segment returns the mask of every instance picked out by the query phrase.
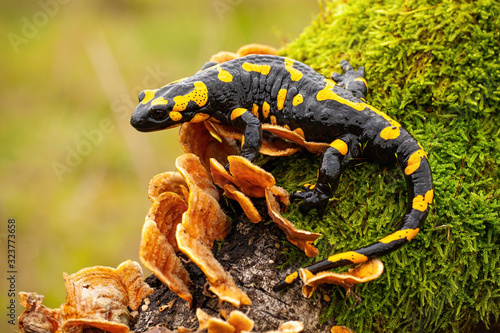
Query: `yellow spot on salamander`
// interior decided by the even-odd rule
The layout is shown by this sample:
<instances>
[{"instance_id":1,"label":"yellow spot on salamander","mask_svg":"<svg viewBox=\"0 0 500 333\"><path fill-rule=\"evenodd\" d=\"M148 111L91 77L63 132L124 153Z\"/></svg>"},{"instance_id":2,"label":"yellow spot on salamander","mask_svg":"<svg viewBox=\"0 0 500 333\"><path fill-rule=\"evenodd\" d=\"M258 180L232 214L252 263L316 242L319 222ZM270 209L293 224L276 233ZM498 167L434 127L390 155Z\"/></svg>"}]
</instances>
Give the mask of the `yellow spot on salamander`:
<instances>
[{"instance_id":1,"label":"yellow spot on salamander","mask_svg":"<svg viewBox=\"0 0 500 333\"><path fill-rule=\"evenodd\" d=\"M359 81L363 82L367 89L367 93L368 91L368 85L366 80L364 79L366 78L359 77L353 80L355 81Z\"/></svg>"},{"instance_id":2,"label":"yellow spot on salamander","mask_svg":"<svg viewBox=\"0 0 500 333\"><path fill-rule=\"evenodd\" d=\"M159 97L155 99L151 102L151 106L160 105L164 105L168 104L168 100L165 100L164 97Z\"/></svg>"},{"instance_id":3,"label":"yellow spot on salamander","mask_svg":"<svg viewBox=\"0 0 500 333\"><path fill-rule=\"evenodd\" d=\"M263 102L262 108L262 112L265 119L266 118L269 116L270 110L270 106L267 102Z\"/></svg>"},{"instance_id":4,"label":"yellow spot on salamander","mask_svg":"<svg viewBox=\"0 0 500 333\"><path fill-rule=\"evenodd\" d=\"M316 97L318 101L330 100L334 100L340 103L348 106L358 111L361 111L367 108L371 110L382 117L387 121L393 126L400 127L401 125L397 122L384 113L369 104L350 101L341 97L333 91L333 90L336 85L333 81L329 79L325 79L325 84L326 82L325 88L321 90L317 93Z\"/></svg>"},{"instance_id":5,"label":"yellow spot on salamander","mask_svg":"<svg viewBox=\"0 0 500 333\"><path fill-rule=\"evenodd\" d=\"M332 262L336 262L342 260L348 260L352 262L353 263L358 263L365 262L369 259L364 255L353 251L349 251L347 252L341 253L333 255L329 257L328 256L328 261Z\"/></svg>"},{"instance_id":6,"label":"yellow spot on salamander","mask_svg":"<svg viewBox=\"0 0 500 333\"><path fill-rule=\"evenodd\" d=\"M303 73L293 67L294 60L286 58L284 62L285 62L285 66L286 70L290 73L292 82L293 81L298 81L303 77Z\"/></svg>"},{"instance_id":7,"label":"yellow spot on salamander","mask_svg":"<svg viewBox=\"0 0 500 333\"><path fill-rule=\"evenodd\" d=\"M272 125L277 125L277 120L275 116L271 116L270 119Z\"/></svg>"},{"instance_id":8,"label":"yellow spot on salamander","mask_svg":"<svg viewBox=\"0 0 500 333\"><path fill-rule=\"evenodd\" d=\"M432 189L428 191L427 191L425 195L426 196L420 195L418 195L413 199L412 204L412 208L423 212L427 209L429 204L432 204L434 194Z\"/></svg>"},{"instance_id":9,"label":"yellow spot on salamander","mask_svg":"<svg viewBox=\"0 0 500 333\"><path fill-rule=\"evenodd\" d=\"M295 107L296 106L302 103L303 101L303 96L300 94L298 94L293 98L292 103Z\"/></svg>"},{"instance_id":10,"label":"yellow spot on salamander","mask_svg":"<svg viewBox=\"0 0 500 333\"><path fill-rule=\"evenodd\" d=\"M232 74L225 70L220 67L220 65L217 65L216 67L219 72L218 77L218 79L224 82L232 82L233 78Z\"/></svg>"},{"instance_id":11,"label":"yellow spot on salamander","mask_svg":"<svg viewBox=\"0 0 500 333\"><path fill-rule=\"evenodd\" d=\"M332 80L324 79L326 84L324 88L317 93L316 97L318 101L330 100L334 100L338 102L349 106L356 110L361 111L370 106L368 104L355 102L347 100L341 97L332 90L336 84Z\"/></svg>"},{"instance_id":12,"label":"yellow spot on salamander","mask_svg":"<svg viewBox=\"0 0 500 333\"><path fill-rule=\"evenodd\" d=\"M426 154L423 149L418 150L412 154L410 156L408 160L407 165L404 171L406 175L410 175L414 173L420 166L422 158L426 158Z\"/></svg>"},{"instance_id":13,"label":"yellow spot on salamander","mask_svg":"<svg viewBox=\"0 0 500 333\"><path fill-rule=\"evenodd\" d=\"M235 108L231 113L230 118L232 121L237 118L239 117L244 113L248 111L247 109L243 108Z\"/></svg>"},{"instance_id":14,"label":"yellow spot on salamander","mask_svg":"<svg viewBox=\"0 0 500 333\"><path fill-rule=\"evenodd\" d=\"M399 230L379 240L379 242L387 244L393 241L405 238L409 241L413 239L418 233L420 229L416 228L417 229L409 229Z\"/></svg>"},{"instance_id":15,"label":"yellow spot on salamander","mask_svg":"<svg viewBox=\"0 0 500 333\"><path fill-rule=\"evenodd\" d=\"M269 74L271 67L268 65L261 65L249 63L246 62L242 64L242 67L244 70L249 72L254 71L262 74L265 75Z\"/></svg>"},{"instance_id":16,"label":"yellow spot on salamander","mask_svg":"<svg viewBox=\"0 0 500 333\"><path fill-rule=\"evenodd\" d=\"M192 119L190 122L192 123L196 123L204 121L211 117L210 116L210 115L203 113L197 113Z\"/></svg>"},{"instance_id":17,"label":"yellow spot on salamander","mask_svg":"<svg viewBox=\"0 0 500 333\"><path fill-rule=\"evenodd\" d=\"M297 271L295 272L290 274L285 278L285 282L288 284L290 284L294 282L298 277L298 273Z\"/></svg>"},{"instance_id":18,"label":"yellow spot on salamander","mask_svg":"<svg viewBox=\"0 0 500 333\"><path fill-rule=\"evenodd\" d=\"M348 151L348 147L346 143L343 140L337 139L330 144L330 146L338 150L341 154L345 156L346 155Z\"/></svg>"},{"instance_id":19,"label":"yellow spot on salamander","mask_svg":"<svg viewBox=\"0 0 500 333\"><path fill-rule=\"evenodd\" d=\"M291 130L289 126L288 125L284 125L284 128L290 131Z\"/></svg>"},{"instance_id":20,"label":"yellow spot on salamander","mask_svg":"<svg viewBox=\"0 0 500 333\"><path fill-rule=\"evenodd\" d=\"M179 96L174 97L175 104L172 110L181 112L185 110L189 102L192 101L196 103L200 107L204 106L208 99L208 91L206 85L200 81L194 82L194 87L193 91L185 95Z\"/></svg>"},{"instance_id":21,"label":"yellow spot on salamander","mask_svg":"<svg viewBox=\"0 0 500 333\"><path fill-rule=\"evenodd\" d=\"M385 127L380 133L380 137L381 137L386 140L395 139L400 136L400 128L395 126L387 126L389 127Z\"/></svg>"},{"instance_id":22,"label":"yellow spot on salamander","mask_svg":"<svg viewBox=\"0 0 500 333\"><path fill-rule=\"evenodd\" d=\"M174 121L180 121L182 118L182 114L180 112L174 111L172 111L169 113L169 117Z\"/></svg>"},{"instance_id":23,"label":"yellow spot on salamander","mask_svg":"<svg viewBox=\"0 0 500 333\"><path fill-rule=\"evenodd\" d=\"M158 89L154 89L156 90L144 90L145 96L143 100L142 99L141 104L146 104L150 101L155 97L155 94Z\"/></svg>"},{"instance_id":24,"label":"yellow spot on salamander","mask_svg":"<svg viewBox=\"0 0 500 333\"><path fill-rule=\"evenodd\" d=\"M258 118L259 116L259 112L258 114L259 107L258 105L254 103L252 107L252 114L254 115Z\"/></svg>"},{"instance_id":25,"label":"yellow spot on salamander","mask_svg":"<svg viewBox=\"0 0 500 333\"><path fill-rule=\"evenodd\" d=\"M284 106L285 101L287 93L287 89L280 89L277 96L277 106L278 110L282 110Z\"/></svg>"}]
</instances>

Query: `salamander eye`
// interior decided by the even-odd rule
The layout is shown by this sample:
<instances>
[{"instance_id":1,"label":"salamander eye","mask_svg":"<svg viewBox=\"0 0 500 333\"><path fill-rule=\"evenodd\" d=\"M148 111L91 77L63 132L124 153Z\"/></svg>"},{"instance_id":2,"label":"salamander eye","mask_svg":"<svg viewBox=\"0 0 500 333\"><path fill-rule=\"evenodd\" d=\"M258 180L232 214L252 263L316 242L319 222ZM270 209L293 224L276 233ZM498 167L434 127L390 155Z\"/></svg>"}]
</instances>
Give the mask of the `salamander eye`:
<instances>
[{"instance_id":1,"label":"salamander eye","mask_svg":"<svg viewBox=\"0 0 500 333\"><path fill-rule=\"evenodd\" d=\"M167 114L168 113L164 110L160 109L151 109L149 112L150 117L158 121L164 120L166 118Z\"/></svg>"}]
</instances>

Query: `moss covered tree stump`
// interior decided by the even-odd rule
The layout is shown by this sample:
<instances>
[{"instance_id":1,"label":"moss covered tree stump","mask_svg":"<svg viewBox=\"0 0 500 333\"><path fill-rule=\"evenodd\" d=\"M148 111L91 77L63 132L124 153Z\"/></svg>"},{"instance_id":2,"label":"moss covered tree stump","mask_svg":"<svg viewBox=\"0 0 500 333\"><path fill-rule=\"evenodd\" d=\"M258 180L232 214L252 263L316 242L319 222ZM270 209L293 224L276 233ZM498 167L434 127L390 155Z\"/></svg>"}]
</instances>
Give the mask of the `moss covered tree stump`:
<instances>
[{"instance_id":1,"label":"moss covered tree stump","mask_svg":"<svg viewBox=\"0 0 500 333\"><path fill-rule=\"evenodd\" d=\"M316 243L321 252L317 258L308 259L291 245L284 245L284 236L273 226L236 223L237 233L250 228L265 228L238 234L238 241L247 243L233 246L229 239L222 244L217 256L249 295L256 306L270 297L290 312L278 313L250 309L249 316L258 315L260 330L267 320L271 329L281 320L299 319L300 312L309 311L316 320L305 323L310 332L326 331L334 322L347 326L357 332L470 332L480 325L491 328L500 316L500 190L499 185L500 131L500 3L496 1L353 1L322 1L320 14L299 38L282 50L282 54L304 62L325 75L340 71L340 59L348 59L354 67L365 66L370 90L366 100L402 124L422 145L428 154L434 177L435 202L421 232L405 247L384 257L385 272L379 279L360 286L356 291L363 301L345 297L345 291L337 287L323 287L313 299L305 299L295 288L283 294L269 294L267 288L298 265L307 265L333 254L365 246L395 230L407 204L405 182L396 166L386 167L362 162L346 171L323 219L312 213L303 217L294 204L286 215L297 227L324 234ZM302 184L315 182L320 157L306 153L300 153L288 158L262 159L259 164L276 176L278 184L290 191L298 190ZM156 314L141 313L137 325L177 322L180 311L170 312L182 302L178 299L172 307ZM212 308L212 315L219 310L217 300L208 300L202 289L203 279L192 278L197 287L195 306L202 304ZM249 260L247 250L264 261L236 267L236 262L223 262L231 251L241 251L242 261ZM191 312L182 325L188 327L194 316ZM150 282L159 290L165 289L151 277ZM263 238L270 238L270 244L263 245ZM299 311L295 302L304 303ZM280 262L285 271L275 268ZM270 304L272 310L282 311ZM261 286L251 285L258 280Z\"/></svg>"}]
</instances>

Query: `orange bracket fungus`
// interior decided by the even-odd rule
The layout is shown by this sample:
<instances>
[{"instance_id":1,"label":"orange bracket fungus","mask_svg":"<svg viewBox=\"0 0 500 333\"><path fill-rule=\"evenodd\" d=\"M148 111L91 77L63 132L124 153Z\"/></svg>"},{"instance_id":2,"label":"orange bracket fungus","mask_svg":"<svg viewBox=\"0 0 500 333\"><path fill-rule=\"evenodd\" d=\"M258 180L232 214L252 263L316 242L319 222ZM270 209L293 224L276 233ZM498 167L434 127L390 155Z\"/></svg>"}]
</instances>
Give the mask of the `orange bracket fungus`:
<instances>
[{"instance_id":1,"label":"orange bracket fungus","mask_svg":"<svg viewBox=\"0 0 500 333\"><path fill-rule=\"evenodd\" d=\"M18 320L20 331L27 332L53 333L60 332L59 326L60 314L60 309L51 309L46 307L42 303L44 296L33 293L20 292L19 295L21 305L25 307L25 311L21 315Z\"/></svg>"},{"instance_id":2,"label":"orange bracket fungus","mask_svg":"<svg viewBox=\"0 0 500 333\"><path fill-rule=\"evenodd\" d=\"M164 172L153 177L150 182L148 190L148 196L153 203L159 195L164 192L172 192L177 194L183 197L187 189L187 185L182 175L177 172Z\"/></svg>"},{"instance_id":3,"label":"orange bracket fungus","mask_svg":"<svg viewBox=\"0 0 500 333\"><path fill-rule=\"evenodd\" d=\"M129 323L132 318L128 308L137 310L143 298L154 291L142 280L142 270L136 262L129 260L115 268L98 266L85 268L71 275L64 273L65 286L67 294L66 301L61 307L61 326L63 331L78 331L88 326L114 333L125 333L129 331Z\"/></svg>"},{"instance_id":4,"label":"orange bracket fungus","mask_svg":"<svg viewBox=\"0 0 500 333\"><path fill-rule=\"evenodd\" d=\"M184 200L178 195L172 192L163 192L153 204L143 226L139 256L142 263L150 270L164 283L174 292L187 302L191 307L192 301L192 296L189 290L191 282L189 276L182 263L175 253L179 251L175 237L176 227L181 221L183 212L187 210L187 206Z\"/></svg>"},{"instance_id":5,"label":"orange bracket fungus","mask_svg":"<svg viewBox=\"0 0 500 333\"><path fill-rule=\"evenodd\" d=\"M67 295L65 303L61 305L59 309L49 309L41 304L43 296L32 293L20 293L21 304L27 308L19 318L19 327L24 332L71 332L77 333L82 332L87 328L95 328L112 333L129 333L129 326L132 316L129 309L134 311L138 309L143 299L154 291L143 280L142 271L138 263L128 260L115 268L98 266L85 268L71 275L64 273L65 286Z\"/></svg>"},{"instance_id":6,"label":"orange bracket fungus","mask_svg":"<svg viewBox=\"0 0 500 333\"><path fill-rule=\"evenodd\" d=\"M378 259L373 259L357 266L344 273L326 272L321 272L317 274L312 273L306 269L302 268L298 272L303 283L302 290L304 296L311 297L312 293L316 290L319 285L326 283L339 285L347 289L347 295L350 295L352 289L356 284L368 282L377 278L383 273L384 267L383 263Z\"/></svg>"},{"instance_id":7,"label":"orange bracket fungus","mask_svg":"<svg viewBox=\"0 0 500 333\"><path fill-rule=\"evenodd\" d=\"M210 290L222 300L237 306L252 304L247 295L237 288L231 276L225 272L222 267L213 256L211 250L214 241L222 240L230 232L230 223L218 203L219 193L197 155L187 153L177 158L176 165L182 180L167 173L154 177L150 185L149 195L153 203L143 228L140 254L140 258L144 265L148 268L175 293L192 305L192 296L189 291L190 279L177 254L179 250L188 256L205 274L210 285ZM172 180L174 184L168 184L167 180ZM184 188L179 190L176 186ZM183 193L182 197L177 193Z\"/></svg>"},{"instance_id":8,"label":"orange bracket fungus","mask_svg":"<svg viewBox=\"0 0 500 333\"><path fill-rule=\"evenodd\" d=\"M298 229L296 229L294 225L280 214L279 204L276 200L275 196L270 189L266 189L266 200L269 214L272 219L286 234L287 238L290 242L298 247L305 252L308 257L312 257L318 255L318 249L312 245L315 240L321 236L321 234Z\"/></svg>"},{"instance_id":9,"label":"orange bracket fungus","mask_svg":"<svg viewBox=\"0 0 500 333\"><path fill-rule=\"evenodd\" d=\"M236 155L240 153L240 149L235 139L219 134L214 129L209 130L211 124L208 120L204 122L196 123L185 123L181 125L178 136L180 144L185 153L192 153L198 156L206 170L209 170L210 166L209 158L214 158L223 163L227 163L227 157L230 155Z\"/></svg>"},{"instance_id":10,"label":"orange bracket fungus","mask_svg":"<svg viewBox=\"0 0 500 333\"><path fill-rule=\"evenodd\" d=\"M289 205L288 193L283 188L276 186L274 177L269 173L260 168L241 156L228 156L229 166L231 174L226 171L224 167L215 160L211 160L211 165L212 177L215 183L225 190L225 195L230 198L238 201L247 217L253 222L259 222L261 218L257 210L254 206L249 197L265 197L268 209L268 214L272 219L285 233L289 241L304 251L310 257L318 255L318 251L312 244L321 234L296 229L292 223L283 217L280 213L280 206L278 200L282 202L285 206Z\"/></svg>"},{"instance_id":11,"label":"orange bracket fungus","mask_svg":"<svg viewBox=\"0 0 500 333\"><path fill-rule=\"evenodd\" d=\"M254 43L252 44L248 44L240 47L236 53L225 51L219 52L211 57L210 61L221 63L237 58L252 54L263 54L278 55L278 51L274 48L270 46L261 44Z\"/></svg>"}]
</instances>

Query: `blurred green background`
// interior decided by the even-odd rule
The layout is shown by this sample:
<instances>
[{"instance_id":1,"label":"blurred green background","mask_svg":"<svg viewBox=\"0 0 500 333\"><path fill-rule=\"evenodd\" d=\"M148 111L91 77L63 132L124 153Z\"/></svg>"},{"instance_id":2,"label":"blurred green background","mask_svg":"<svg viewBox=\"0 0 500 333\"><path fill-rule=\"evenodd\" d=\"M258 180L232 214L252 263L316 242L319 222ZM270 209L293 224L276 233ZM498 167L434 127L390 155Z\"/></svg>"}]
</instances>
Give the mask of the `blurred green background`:
<instances>
[{"instance_id":1,"label":"blurred green background","mask_svg":"<svg viewBox=\"0 0 500 333\"><path fill-rule=\"evenodd\" d=\"M161 86L173 80L194 74L212 54L222 50L236 51L241 45L254 42L268 44L278 48L295 38L319 12L316 0L282 0L278 1L252 0L141 1L137 0L95 1L44 0L36 1L3 0L0 11L2 36L0 59L1 124L0 137L1 156L0 161L1 188L0 213L2 219L1 242L1 331L10 331L18 328L7 324L6 309L9 300L7 278L7 222L10 217L16 219L16 291L35 291L46 296L44 303L50 307L58 307L66 299L62 272L73 273L86 266L102 265L115 267L126 259L137 260L142 225L150 204L146 194L149 179L157 173L174 169L174 160L181 152L176 136L176 130L145 134L134 131L128 123L140 90ZM18 303L17 316L24 309Z\"/></svg>"}]
</instances>

